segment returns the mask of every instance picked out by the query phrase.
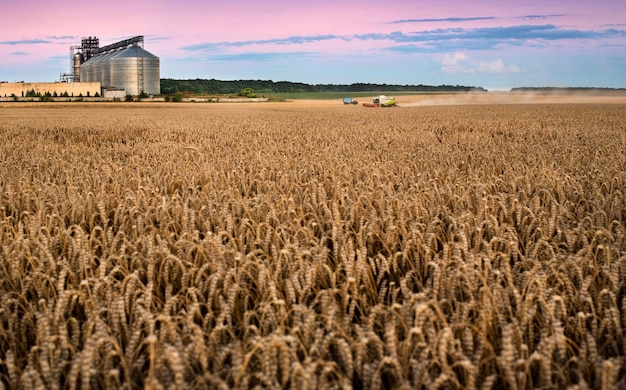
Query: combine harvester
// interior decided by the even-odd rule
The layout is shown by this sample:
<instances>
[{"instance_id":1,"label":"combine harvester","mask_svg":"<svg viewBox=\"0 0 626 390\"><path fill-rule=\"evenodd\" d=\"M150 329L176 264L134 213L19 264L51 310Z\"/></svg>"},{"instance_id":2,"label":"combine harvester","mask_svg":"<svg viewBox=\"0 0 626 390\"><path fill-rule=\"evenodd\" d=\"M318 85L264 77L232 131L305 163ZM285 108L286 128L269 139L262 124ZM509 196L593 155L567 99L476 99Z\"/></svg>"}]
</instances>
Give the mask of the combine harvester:
<instances>
[{"instance_id":1,"label":"combine harvester","mask_svg":"<svg viewBox=\"0 0 626 390\"><path fill-rule=\"evenodd\" d=\"M396 97L392 97L384 95L380 95L380 96L373 98L373 103L363 103L363 106L368 107L390 107L397 106L397 102L395 98Z\"/></svg>"}]
</instances>

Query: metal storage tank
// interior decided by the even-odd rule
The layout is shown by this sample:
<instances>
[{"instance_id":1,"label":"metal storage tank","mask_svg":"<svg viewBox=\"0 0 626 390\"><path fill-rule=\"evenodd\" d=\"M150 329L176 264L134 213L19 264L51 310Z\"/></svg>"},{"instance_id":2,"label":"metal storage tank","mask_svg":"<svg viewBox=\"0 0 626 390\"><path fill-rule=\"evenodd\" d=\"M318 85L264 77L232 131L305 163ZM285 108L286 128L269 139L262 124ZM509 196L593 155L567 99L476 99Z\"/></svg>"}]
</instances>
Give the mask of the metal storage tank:
<instances>
[{"instance_id":1,"label":"metal storage tank","mask_svg":"<svg viewBox=\"0 0 626 390\"><path fill-rule=\"evenodd\" d=\"M99 56L95 56L90 60L92 64L91 75L92 80L91 81L95 82L99 82L100 80L100 64L102 60L102 55L97 55Z\"/></svg>"},{"instance_id":2,"label":"metal storage tank","mask_svg":"<svg viewBox=\"0 0 626 390\"><path fill-rule=\"evenodd\" d=\"M160 94L160 61L158 57L150 53L137 45L132 45L121 51L109 59L111 68L111 86L118 88L124 88L129 95L139 95L142 91L148 94Z\"/></svg>"},{"instance_id":3,"label":"metal storage tank","mask_svg":"<svg viewBox=\"0 0 626 390\"><path fill-rule=\"evenodd\" d=\"M103 82L110 81L110 66L107 60L116 53L105 52L94 56L89 60L82 64L82 72L81 81L92 82L100 82L103 87L108 86Z\"/></svg>"},{"instance_id":4,"label":"metal storage tank","mask_svg":"<svg viewBox=\"0 0 626 390\"><path fill-rule=\"evenodd\" d=\"M160 58L148 52L145 52L152 57L148 58L144 58L143 62L143 68L144 72L143 76L144 90L147 93L151 95L156 95L160 94Z\"/></svg>"},{"instance_id":5,"label":"metal storage tank","mask_svg":"<svg viewBox=\"0 0 626 390\"><path fill-rule=\"evenodd\" d=\"M81 68L80 81L83 82L90 82L90 76L89 74L91 70L90 68L91 68L89 61L88 61L81 64Z\"/></svg>"},{"instance_id":6,"label":"metal storage tank","mask_svg":"<svg viewBox=\"0 0 626 390\"><path fill-rule=\"evenodd\" d=\"M73 79L77 81L80 81L81 68L82 60L82 56L80 53L76 53L73 57Z\"/></svg>"},{"instance_id":7,"label":"metal storage tank","mask_svg":"<svg viewBox=\"0 0 626 390\"><path fill-rule=\"evenodd\" d=\"M100 58L96 56L82 64L81 69L81 76L80 80L83 82L93 82L98 81L95 75L96 69L96 65L99 59Z\"/></svg>"},{"instance_id":8,"label":"metal storage tank","mask_svg":"<svg viewBox=\"0 0 626 390\"><path fill-rule=\"evenodd\" d=\"M111 66L110 59L118 53L115 52L109 52L100 55L96 67L96 76L98 79L101 83L102 88L106 88L111 86Z\"/></svg>"}]
</instances>

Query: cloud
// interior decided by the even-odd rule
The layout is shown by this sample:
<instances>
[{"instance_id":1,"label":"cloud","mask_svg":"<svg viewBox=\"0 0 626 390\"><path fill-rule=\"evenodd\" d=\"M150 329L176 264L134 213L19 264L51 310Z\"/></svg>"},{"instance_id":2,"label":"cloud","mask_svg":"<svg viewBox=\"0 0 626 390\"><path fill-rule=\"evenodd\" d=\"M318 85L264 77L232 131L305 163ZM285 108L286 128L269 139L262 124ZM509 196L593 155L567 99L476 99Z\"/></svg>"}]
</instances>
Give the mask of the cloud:
<instances>
[{"instance_id":1,"label":"cloud","mask_svg":"<svg viewBox=\"0 0 626 390\"><path fill-rule=\"evenodd\" d=\"M442 71L445 73L462 73L466 71L465 62L467 59L467 55L463 52L457 52L453 54L448 54L444 55L441 61L442 65Z\"/></svg>"},{"instance_id":2,"label":"cloud","mask_svg":"<svg viewBox=\"0 0 626 390\"><path fill-rule=\"evenodd\" d=\"M410 34L397 33L387 34L388 39L398 42L419 42L457 40L498 40L502 41L507 40L527 40L531 39L554 40L581 39L588 39L626 36L626 31L613 29L601 31L569 30L559 28L553 25L522 25L506 27L494 27L467 29L461 28L452 28L410 33Z\"/></svg>"},{"instance_id":3,"label":"cloud","mask_svg":"<svg viewBox=\"0 0 626 390\"><path fill-rule=\"evenodd\" d=\"M386 40L399 44L389 46L387 50L406 54L415 53L444 53L467 50L489 50L500 49L505 46L544 46L545 42L587 39L605 39L626 37L626 31L617 29L609 29L601 31L572 30L562 29L552 25L517 25L519 26L468 29L462 28L453 28L424 31L409 33L397 32L385 34L369 34L355 35L354 39L382 41Z\"/></svg>"},{"instance_id":4,"label":"cloud","mask_svg":"<svg viewBox=\"0 0 626 390\"><path fill-rule=\"evenodd\" d=\"M480 61L477 70L478 73L493 73L497 74L514 73L519 73L520 69L515 65L510 65L506 66L501 58L493 61Z\"/></svg>"},{"instance_id":5,"label":"cloud","mask_svg":"<svg viewBox=\"0 0 626 390\"><path fill-rule=\"evenodd\" d=\"M517 19L530 20L545 19L550 18L563 17L568 16L565 14L550 14L546 15L527 15L516 17Z\"/></svg>"},{"instance_id":6,"label":"cloud","mask_svg":"<svg viewBox=\"0 0 626 390\"><path fill-rule=\"evenodd\" d=\"M469 58L465 52L459 51L452 54L445 54L441 60L441 68L442 72L450 74L460 74L458 73L473 74L477 73L484 74L499 74L518 73L522 70L516 65L505 65L504 61L499 58L492 61L479 61L477 64Z\"/></svg>"},{"instance_id":7,"label":"cloud","mask_svg":"<svg viewBox=\"0 0 626 390\"><path fill-rule=\"evenodd\" d=\"M164 41L169 40L172 38L168 36L154 35L146 35L145 38L146 40L151 41Z\"/></svg>"},{"instance_id":8,"label":"cloud","mask_svg":"<svg viewBox=\"0 0 626 390\"><path fill-rule=\"evenodd\" d=\"M397 20L389 22L391 24L420 23L437 22L455 22L453 23L462 22L473 21L488 20L492 20L497 18L492 16L488 16L486 17L474 17L462 18L458 17L442 18L437 18L415 19L407 19Z\"/></svg>"},{"instance_id":9,"label":"cloud","mask_svg":"<svg viewBox=\"0 0 626 390\"><path fill-rule=\"evenodd\" d=\"M46 37L47 39L58 40L77 40L80 38L77 36L68 35L64 35L62 36L50 36Z\"/></svg>"},{"instance_id":10,"label":"cloud","mask_svg":"<svg viewBox=\"0 0 626 390\"><path fill-rule=\"evenodd\" d=\"M53 56L48 57L48 60L51 61L65 61L69 58L67 56L57 55Z\"/></svg>"},{"instance_id":11,"label":"cloud","mask_svg":"<svg viewBox=\"0 0 626 390\"><path fill-rule=\"evenodd\" d=\"M18 45L37 44L45 44L52 43L48 40L38 39L22 39L24 40L8 41L0 41L0 45Z\"/></svg>"},{"instance_id":12,"label":"cloud","mask_svg":"<svg viewBox=\"0 0 626 390\"><path fill-rule=\"evenodd\" d=\"M19 56L26 56L29 54L26 52L20 51L17 51L9 53L12 55Z\"/></svg>"},{"instance_id":13,"label":"cloud","mask_svg":"<svg viewBox=\"0 0 626 390\"><path fill-rule=\"evenodd\" d=\"M359 42L364 42L368 41L377 42L387 47L380 49L404 54L421 53L454 53L458 52L500 50L505 47L523 46L530 47L544 47L548 42L598 39L626 38L626 33L624 29L613 28L601 30L566 29L550 24L542 25L516 25L505 27L460 28L462 27L409 32L397 31L386 33L373 32L364 34L344 35L328 34L252 40L212 42L203 42L182 47L182 49L191 52L200 51L209 52L213 54L223 54L223 59L235 59L239 56L251 56L251 53L235 54L228 51L239 48L252 48L256 51L263 52L263 47L274 46L286 46L337 40ZM260 53L259 58L270 55L265 49L265 53ZM527 15L527 17L538 18L542 15ZM488 65L484 65L484 69L489 69Z\"/></svg>"},{"instance_id":14,"label":"cloud","mask_svg":"<svg viewBox=\"0 0 626 390\"><path fill-rule=\"evenodd\" d=\"M277 60L281 60L286 58L301 57L309 57L314 55L314 53L308 52L290 52L286 53L276 52L249 52L245 53L223 54L210 55L207 60L222 61L242 61L261 62Z\"/></svg>"},{"instance_id":15,"label":"cloud","mask_svg":"<svg viewBox=\"0 0 626 390\"><path fill-rule=\"evenodd\" d=\"M190 51L211 51L229 47L243 47L257 45L279 45L300 44L339 39L346 40L346 37L330 34L325 35L303 36L292 36L284 38L258 40L254 40L223 42L209 42L186 46L185 45L182 49Z\"/></svg>"}]
</instances>

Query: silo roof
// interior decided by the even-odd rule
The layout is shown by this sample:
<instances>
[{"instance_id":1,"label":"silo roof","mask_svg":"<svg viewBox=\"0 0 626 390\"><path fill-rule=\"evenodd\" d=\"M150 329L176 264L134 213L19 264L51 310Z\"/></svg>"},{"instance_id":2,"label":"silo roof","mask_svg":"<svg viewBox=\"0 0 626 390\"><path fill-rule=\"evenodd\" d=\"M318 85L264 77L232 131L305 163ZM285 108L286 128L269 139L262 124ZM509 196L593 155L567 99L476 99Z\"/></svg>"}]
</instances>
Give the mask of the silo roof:
<instances>
[{"instance_id":1,"label":"silo roof","mask_svg":"<svg viewBox=\"0 0 626 390\"><path fill-rule=\"evenodd\" d=\"M142 48L138 46L132 45L118 53L113 58L117 59L126 58L139 57L148 58L152 58L157 59L158 57L154 55Z\"/></svg>"}]
</instances>

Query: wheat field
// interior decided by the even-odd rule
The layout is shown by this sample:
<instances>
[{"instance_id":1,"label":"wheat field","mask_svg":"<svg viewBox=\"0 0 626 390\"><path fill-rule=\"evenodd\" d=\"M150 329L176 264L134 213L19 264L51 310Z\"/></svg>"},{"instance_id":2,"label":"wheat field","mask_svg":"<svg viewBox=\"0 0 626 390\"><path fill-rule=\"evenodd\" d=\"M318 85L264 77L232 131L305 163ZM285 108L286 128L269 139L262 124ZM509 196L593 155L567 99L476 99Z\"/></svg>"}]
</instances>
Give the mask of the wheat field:
<instances>
[{"instance_id":1,"label":"wheat field","mask_svg":"<svg viewBox=\"0 0 626 390\"><path fill-rule=\"evenodd\" d=\"M251 105L64 104L0 106L0 387L28 389L152 388L435 389L626 388L626 120L625 104L535 104L404 107L384 109L309 107L279 103Z\"/></svg>"}]
</instances>

